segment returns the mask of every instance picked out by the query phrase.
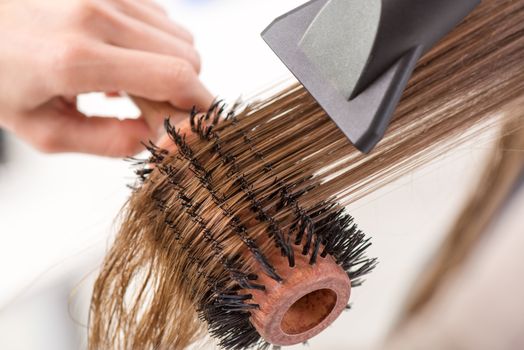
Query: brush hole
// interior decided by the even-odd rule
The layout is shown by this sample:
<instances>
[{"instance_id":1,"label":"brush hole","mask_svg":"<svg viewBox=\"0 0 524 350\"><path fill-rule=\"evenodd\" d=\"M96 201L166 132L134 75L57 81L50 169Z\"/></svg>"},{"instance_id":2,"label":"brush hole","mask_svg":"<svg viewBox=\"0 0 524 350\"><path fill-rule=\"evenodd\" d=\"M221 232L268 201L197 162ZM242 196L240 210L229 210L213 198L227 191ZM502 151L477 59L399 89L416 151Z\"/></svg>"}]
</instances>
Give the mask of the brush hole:
<instances>
[{"instance_id":1,"label":"brush hole","mask_svg":"<svg viewBox=\"0 0 524 350\"><path fill-rule=\"evenodd\" d=\"M281 322L281 328L283 332L289 335L297 335L308 331L316 327L330 314L336 305L337 297L336 293L332 290L328 289L319 289L303 296L291 306L285 314Z\"/></svg>"}]
</instances>

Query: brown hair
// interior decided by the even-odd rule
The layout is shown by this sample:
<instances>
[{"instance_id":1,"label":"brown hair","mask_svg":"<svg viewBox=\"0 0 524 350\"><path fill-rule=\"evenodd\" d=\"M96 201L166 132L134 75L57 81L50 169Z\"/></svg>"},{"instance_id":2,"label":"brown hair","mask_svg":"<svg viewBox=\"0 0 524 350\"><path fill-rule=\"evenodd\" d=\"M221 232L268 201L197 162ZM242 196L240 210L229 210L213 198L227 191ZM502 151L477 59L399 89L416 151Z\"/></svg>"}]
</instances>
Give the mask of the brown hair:
<instances>
[{"instance_id":1,"label":"brown hair","mask_svg":"<svg viewBox=\"0 0 524 350\"><path fill-rule=\"evenodd\" d=\"M245 287L258 288L251 272L262 268L267 275L279 276L265 257L280 253L288 260L293 253L287 250L290 238L298 241L313 261L318 254L331 254L346 269L354 286L361 283L360 277L372 269L376 261L363 257L367 241L341 209L447 150L454 145L499 122L501 113L524 93L524 73L521 66L524 53L524 2L508 0L486 0L454 31L421 60L408 86L386 137L370 155L364 155L355 150L336 126L301 86L293 86L269 98L253 103L244 110L227 112L218 104L205 115L192 115L192 133L186 137L167 123L167 130L178 150L173 152L151 146L152 158L138 172L143 181L136 189L123 212L121 229L103 265L93 293L90 324L90 345L91 349L106 348L185 348L205 334L206 328L220 338L223 346L239 349L261 343L253 329L230 327L237 324L249 322L246 317L235 313L234 318L211 302L218 292L209 286L220 286L221 291L238 288L238 280L231 280L232 272L239 272ZM231 300L248 315L250 304L243 296L226 294L230 306ZM203 325L196 311L209 324Z\"/></svg>"},{"instance_id":2,"label":"brown hair","mask_svg":"<svg viewBox=\"0 0 524 350\"><path fill-rule=\"evenodd\" d=\"M488 226L499 212L511 193L516 183L524 170L524 98L522 98L507 110L507 122L502 129L501 136L488 162L483 175L451 231L417 280L419 281L411 295L408 299L408 303L400 321L400 324L421 311L431 300L445 279L452 275L468 258L484 235Z\"/></svg>"}]
</instances>

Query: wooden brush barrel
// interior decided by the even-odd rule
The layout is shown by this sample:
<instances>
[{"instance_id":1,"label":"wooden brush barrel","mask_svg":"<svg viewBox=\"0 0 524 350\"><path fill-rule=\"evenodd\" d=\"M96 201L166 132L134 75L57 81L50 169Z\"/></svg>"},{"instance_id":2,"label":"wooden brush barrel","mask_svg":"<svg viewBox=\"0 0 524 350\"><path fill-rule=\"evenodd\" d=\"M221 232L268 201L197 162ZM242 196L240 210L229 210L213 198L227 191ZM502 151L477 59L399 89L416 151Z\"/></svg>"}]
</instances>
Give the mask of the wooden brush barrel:
<instances>
[{"instance_id":1,"label":"wooden brush barrel","mask_svg":"<svg viewBox=\"0 0 524 350\"><path fill-rule=\"evenodd\" d=\"M269 258L270 262L282 278L282 282L278 282L266 274L262 270L256 272L258 278L256 283L265 286L265 291L251 290L244 292L252 295L251 303L259 305L258 309L251 311L251 322L263 339L272 344L284 346L302 343L319 334L336 320L348 304L351 292L351 282L346 271L338 265L332 256L318 257L314 265L310 264L310 256L301 254L299 246L295 248L295 267L290 267L287 259L277 254ZM151 102L140 98L132 98L146 118L170 117L175 116L173 123L182 129L189 131L189 125L186 120L180 118L180 111L176 111L172 106L166 103ZM174 150L175 146L170 138L166 136L159 141L158 146L170 150Z\"/></svg>"}]
</instances>

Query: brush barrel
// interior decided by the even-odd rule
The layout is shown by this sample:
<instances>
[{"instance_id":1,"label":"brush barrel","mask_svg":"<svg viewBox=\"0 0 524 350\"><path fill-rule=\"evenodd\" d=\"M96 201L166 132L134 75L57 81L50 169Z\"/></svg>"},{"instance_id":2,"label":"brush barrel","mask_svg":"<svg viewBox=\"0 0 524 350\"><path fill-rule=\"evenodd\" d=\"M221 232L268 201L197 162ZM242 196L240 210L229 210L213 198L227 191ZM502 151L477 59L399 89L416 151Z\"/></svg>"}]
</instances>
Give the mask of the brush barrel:
<instances>
[{"instance_id":1,"label":"brush barrel","mask_svg":"<svg viewBox=\"0 0 524 350\"><path fill-rule=\"evenodd\" d=\"M346 308L351 294L351 282L347 274L335 261L331 256L323 258L319 255L314 265L309 264L310 256L301 254L298 245L295 251L295 267L289 267L288 260L278 254L268 259L282 278L282 282L278 282L268 276L261 270L254 272L258 275L257 284L265 285L265 291L254 290L245 291L253 296L249 303L259 304L259 309L251 311L251 322L261 336L268 342L274 345L288 346L305 342L320 333L335 321ZM133 100L146 118L158 116L168 117L176 114L175 110L170 104L148 101L134 96ZM176 149L173 143L166 135L157 142L160 147L171 150ZM182 120L175 120L178 126L189 131L189 125L186 118Z\"/></svg>"},{"instance_id":2,"label":"brush barrel","mask_svg":"<svg viewBox=\"0 0 524 350\"><path fill-rule=\"evenodd\" d=\"M294 268L289 267L287 260L279 256L272 262L283 280L280 284L262 272L258 274L259 278L257 282L266 286L266 291L249 291L253 296L252 302L259 305L259 309L252 311L251 322L263 338L271 344L285 346L302 343L317 335L333 323L346 308L350 297L351 289L351 284L346 272L337 264L331 256L324 258L319 257L315 265L309 265L309 257L301 254L296 254L296 264Z\"/></svg>"}]
</instances>

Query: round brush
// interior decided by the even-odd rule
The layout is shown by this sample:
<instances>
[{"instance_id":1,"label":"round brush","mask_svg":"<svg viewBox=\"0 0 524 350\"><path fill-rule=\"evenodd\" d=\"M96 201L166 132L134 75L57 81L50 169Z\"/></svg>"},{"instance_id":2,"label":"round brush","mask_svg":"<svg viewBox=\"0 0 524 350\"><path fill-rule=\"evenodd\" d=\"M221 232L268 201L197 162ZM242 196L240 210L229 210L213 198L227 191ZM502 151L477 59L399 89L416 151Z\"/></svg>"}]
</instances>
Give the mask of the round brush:
<instances>
[{"instance_id":1,"label":"round brush","mask_svg":"<svg viewBox=\"0 0 524 350\"><path fill-rule=\"evenodd\" d=\"M168 179L178 179L170 182L170 186L175 186L179 197L190 184L182 185L184 175L180 176L173 166L173 160L168 160L169 166L165 166L164 150L171 149L182 163L188 164L195 177L204 202L212 197L213 205L221 207L222 219L233 219L233 236L239 240L235 258L243 263L231 272L228 260L222 261L233 288L218 291L217 285L207 282L208 286L215 291L209 299L199 301L200 316L210 325L211 334L220 340L220 344L226 348L242 348L252 346L254 342L246 343L246 339L255 339L259 342L277 345L292 345L305 342L324 330L347 308L351 292L351 278L357 279L375 267L376 260L363 258L363 251L369 246L369 242L353 223L352 218L333 202L315 203L308 213L298 203L301 194L296 193L294 199L289 197L291 184L273 186L265 204L262 196L255 194L254 186L250 184L236 164L234 155L221 151L219 135L213 131L224 117L232 129L239 122L234 109L225 113L226 105L218 101L205 113L192 112L189 122L176 129L167 118L165 125L168 135L160 144L160 148L150 147L152 164ZM235 215L225 209L227 196L220 192L213 180L213 173L219 173L220 166L228 170L226 176L244 198L248 207L244 208ZM219 246L219 241L226 237L223 231L220 237L211 237L212 232L206 232L210 222L192 212L194 204L188 200L182 207L202 230L192 240L199 239L212 245L215 256L222 256L227 248ZM173 115L173 108L169 105L134 99L141 110L148 115ZM255 240L253 235L248 235L249 229L265 222L269 225L265 228L266 234ZM265 167L265 172L278 176L268 165L261 154L252 149L252 157ZM276 219L285 207L293 207L294 214L282 220ZM245 144L248 140L245 131L237 135ZM159 209L169 211L164 200L160 199ZM241 272L241 266L248 262L253 269ZM208 156L200 149L213 145ZM189 141L188 131L199 139ZM237 324L238 317L244 318L244 323ZM168 223L173 226L173 222L167 219ZM203 221L209 223L204 228Z\"/></svg>"},{"instance_id":2,"label":"round brush","mask_svg":"<svg viewBox=\"0 0 524 350\"><path fill-rule=\"evenodd\" d=\"M130 320L118 320L129 327L127 333L149 332L149 338L137 345L137 340L126 339L123 346L184 348L194 339L173 339L169 347L165 342L170 316L182 312L195 313L203 323L203 327L226 349L238 349L303 343L325 329L347 308L352 288L360 285L362 276L374 269L377 260L364 257L370 243L334 198L307 198L309 194L321 184L298 167L295 171L271 149L257 148L255 139L265 144L264 138L251 134L261 122L247 111L238 112L217 101L206 114L193 112L185 129L178 129L166 118L165 127L169 138L156 145L148 144L151 156L138 164L139 182L129 203L124 223L116 243L123 242L128 246L109 256L111 268L102 273L101 278L106 284L104 292L124 294L134 278L128 278L122 284L122 273L116 266L130 264L129 259L139 259L138 266L149 271L143 290L153 288L151 301L141 297L133 299L137 310L124 310L128 314L141 312L163 331L157 334L140 323L129 326ZM172 115L175 111L167 105L134 99L145 115ZM182 333L185 324L172 325L171 333ZM116 313L124 314L121 306L112 305ZM168 304L156 309L155 299ZM268 122L281 123L278 118ZM168 289L171 296L163 295Z\"/></svg>"}]
</instances>

